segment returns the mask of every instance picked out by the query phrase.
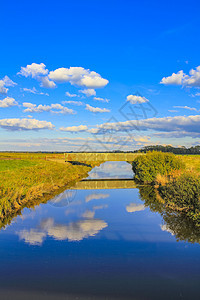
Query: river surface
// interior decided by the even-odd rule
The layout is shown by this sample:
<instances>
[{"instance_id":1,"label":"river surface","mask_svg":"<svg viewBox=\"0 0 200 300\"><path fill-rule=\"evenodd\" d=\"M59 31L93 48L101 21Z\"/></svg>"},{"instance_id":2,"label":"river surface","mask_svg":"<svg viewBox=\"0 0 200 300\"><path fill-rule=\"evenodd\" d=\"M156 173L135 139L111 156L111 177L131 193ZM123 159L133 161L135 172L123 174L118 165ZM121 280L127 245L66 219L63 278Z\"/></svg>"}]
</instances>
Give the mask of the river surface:
<instances>
[{"instance_id":1,"label":"river surface","mask_svg":"<svg viewBox=\"0 0 200 300\"><path fill-rule=\"evenodd\" d=\"M22 215L15 218L11 224L0 231L0 299L128 299L147 300L164 299L200 299L200 238L199 231L181 217L165 211L161 207L154 204L151 188L136 188L132 182L133 174L130 163L122 162L107 162L93 169L86 180L57 196L45 204L41 204L33 209L24 209Z\"/></svg>"}]
</instances>

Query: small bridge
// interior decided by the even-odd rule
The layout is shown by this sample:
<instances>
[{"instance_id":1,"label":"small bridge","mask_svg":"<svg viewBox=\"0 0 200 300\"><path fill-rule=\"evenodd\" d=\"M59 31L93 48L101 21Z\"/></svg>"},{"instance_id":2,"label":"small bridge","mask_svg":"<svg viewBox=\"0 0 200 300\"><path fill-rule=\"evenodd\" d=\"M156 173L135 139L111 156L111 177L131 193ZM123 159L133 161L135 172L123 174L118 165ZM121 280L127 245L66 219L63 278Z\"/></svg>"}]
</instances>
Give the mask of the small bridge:
<instances>
[{"instance_id":1,"label":"small bridge","mask_svg":"<svg viewBox=\"0 0 200 300\"><path fill-rule=\"evenodd\" d=\"M82 153L80 152L76 152L71 153L65 153L65 160L68 161L86 162L87 161L100 161L104 162L109 161L129 161L129 162L133 161L136 157L137 156L142 154L140 153L129 153L125 152L121 153L105 152L107 153L89 152Z\"/></svg>"},{"instance_id":2,"label":"small bridge","mask_svg":"<svg viewBox=\"0 0 200 300\"><path fill-rule=\"evenodd\" d=\"M93 179L95 180L90 179L88 180L83 180L79 182L77 182L75 186L71 187L71 189L82 190L89 190L108 189L131 189L136 188L136 185L133 179Z\"/></svg>"}]
</instances>

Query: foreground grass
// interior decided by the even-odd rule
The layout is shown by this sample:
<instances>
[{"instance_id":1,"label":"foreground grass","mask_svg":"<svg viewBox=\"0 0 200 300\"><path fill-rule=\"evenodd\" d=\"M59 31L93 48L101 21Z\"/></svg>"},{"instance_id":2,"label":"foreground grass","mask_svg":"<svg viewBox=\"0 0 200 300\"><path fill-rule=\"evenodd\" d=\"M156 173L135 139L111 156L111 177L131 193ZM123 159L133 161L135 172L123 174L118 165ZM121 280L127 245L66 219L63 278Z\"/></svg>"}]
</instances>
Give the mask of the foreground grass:
<instances>
[{"instance_id":1,"label":"foreground grass","mask_svg":"<svg viewBox=\"0 0 200 300\"><path fill-rule=\"evenodd\" d=\"M5 220L9 220L18 212L20 212L23 207L33 206L39 202L45 201L51 197L63 187L67 187L71 183L86 176L93 166L89 167L88 165L73 165L64 161L61 156L57 155L57 161L45 160L42 155L39 157L32 154L32 158L29 158L28 155L24 155L20 160L14 156L9 157L5 155L5 159L0 159L0 218L1 226L6 223ZM56 158L52 156L51 160Z\"/></svg>"},{"instance_id":2,"label":"foreground grass","mask_svg":"<svg viewBox=\"0 0 200 300\"><path fill-rule=\"evenodd\" d=\"M37 162L28 160L0 160L0 172L3 171L11 170L22 169L24 168L33 166L37 164Z\"/></svg>"}]
</instances>

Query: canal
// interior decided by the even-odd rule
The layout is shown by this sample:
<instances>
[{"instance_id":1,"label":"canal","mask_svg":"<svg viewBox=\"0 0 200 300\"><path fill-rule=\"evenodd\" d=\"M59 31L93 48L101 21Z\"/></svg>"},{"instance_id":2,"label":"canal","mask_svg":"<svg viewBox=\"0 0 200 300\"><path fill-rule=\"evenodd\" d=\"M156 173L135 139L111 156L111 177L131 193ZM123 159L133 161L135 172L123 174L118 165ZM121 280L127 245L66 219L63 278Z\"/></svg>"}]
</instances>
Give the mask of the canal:
<instances>
[{"instance_id":1,"label":"canal","mask_svg":"<svg viewBox=\"0 0 200 300\"><path fill-rule=\"evenodd\" d=\"M152 186L135 186L131 165L125 162L107 162L93 169L85 180L79 183L50 200L45 204L41 204L34 209L24 209L22 215L17 217L10 225L0 231L0 299L125 299L150 300L163 299L200 299L200 230L184 219L182 215L165 210L161 203L155 202L155 194Z\"/></svg>"}]
</instances>

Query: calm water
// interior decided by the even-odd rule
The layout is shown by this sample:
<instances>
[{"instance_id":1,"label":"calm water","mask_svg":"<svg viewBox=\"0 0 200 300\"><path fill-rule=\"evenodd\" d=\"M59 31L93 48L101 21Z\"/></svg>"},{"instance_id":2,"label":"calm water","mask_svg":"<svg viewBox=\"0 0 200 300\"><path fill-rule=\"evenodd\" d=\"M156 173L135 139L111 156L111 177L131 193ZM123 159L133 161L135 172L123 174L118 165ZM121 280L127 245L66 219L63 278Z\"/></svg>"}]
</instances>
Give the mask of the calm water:
<instances>
[{"instance_id":1,"label":"calm water","mask_svg":"<svg viewBox=\"0 0 200 300\"><path fill-rule=\"evenodd\" d=\"M123 182L129 182L133 175L130 164L124 163L108 162L91 171L88 178L91 182L84 182L84 190L73 188L57 196L46 204L42 204L34 209L24 209L23 214L15 219L7 228L0 231L0 299L142 299L200 299L200 236L199 231L181 216L165 211L160 205L155 205L153 193L151 187L145 188L123 188ZM96 181L107 188L89 190L92 182L94 188Z\"/></svg>"}]
</instances>

